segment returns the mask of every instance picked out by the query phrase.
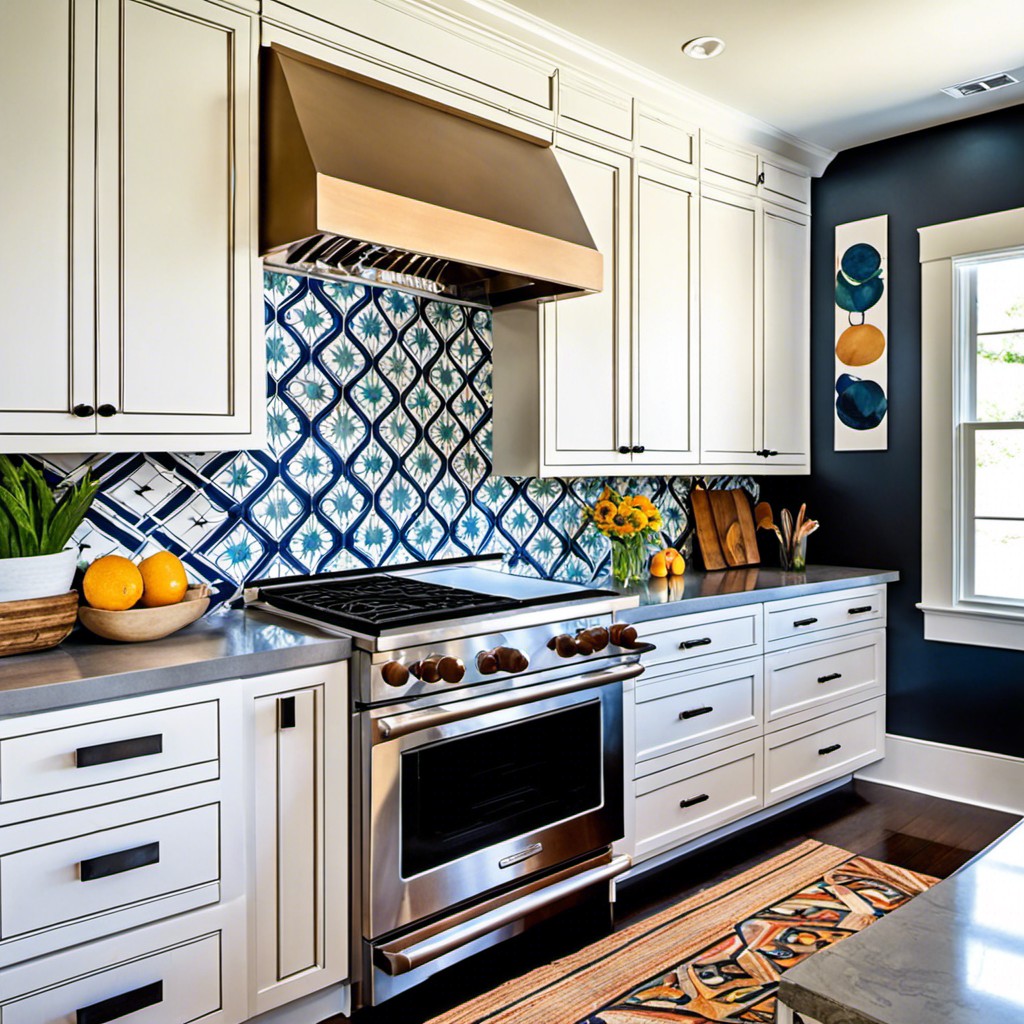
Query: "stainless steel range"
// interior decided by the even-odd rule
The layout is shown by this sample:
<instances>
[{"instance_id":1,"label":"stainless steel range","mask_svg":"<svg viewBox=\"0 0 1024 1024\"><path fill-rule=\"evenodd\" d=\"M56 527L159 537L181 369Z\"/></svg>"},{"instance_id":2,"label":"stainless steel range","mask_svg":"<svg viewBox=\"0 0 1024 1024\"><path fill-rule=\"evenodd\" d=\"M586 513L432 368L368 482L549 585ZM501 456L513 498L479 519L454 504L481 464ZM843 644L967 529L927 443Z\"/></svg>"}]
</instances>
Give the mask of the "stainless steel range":
<instances>
[{"instance_id":1,"label":"stainless steel range","mask_svg":"<svg viewBox=\"0 0 1024 1024\"><path fill-rule=\"evenodd\" d=\"M629 857L612 855L611 844L623 836L622 683L644 671L638 660L645 649L632 626L615 621L616 613L636 605L637 598L571 584L520 577L500 572L500 556L257 583L248 591L246 600L284 615L354 636L353 689L355 879L364 956L359 1001L376 1004L440 969L515 933L629 869Z\"/></svg>"}]
</instances>

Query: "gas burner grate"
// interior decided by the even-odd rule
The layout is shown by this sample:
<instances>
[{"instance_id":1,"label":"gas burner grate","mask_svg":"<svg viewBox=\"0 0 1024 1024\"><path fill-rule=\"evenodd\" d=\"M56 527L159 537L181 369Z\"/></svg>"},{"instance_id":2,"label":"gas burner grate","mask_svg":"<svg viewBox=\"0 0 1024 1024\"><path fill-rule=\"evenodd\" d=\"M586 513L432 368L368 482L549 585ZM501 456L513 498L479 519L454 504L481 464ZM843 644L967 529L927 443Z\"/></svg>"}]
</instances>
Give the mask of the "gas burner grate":
<instances>
[{"instance_id":1,"label":"gas burner grate","mask_svg":"<svg viewBox=\"0 0 1024 1024\"><path fill-rule=\"evenodd\" d=\"M264 602L277 608L369 635L379 635L382 630L407 625L427 624L464 615L501 611L517 607L522 603L513 598L505 598L402 577L384 574L347 580L337 580L293 586L278 591L268 588L260 592Z\"/></svg>"}]
</instances>

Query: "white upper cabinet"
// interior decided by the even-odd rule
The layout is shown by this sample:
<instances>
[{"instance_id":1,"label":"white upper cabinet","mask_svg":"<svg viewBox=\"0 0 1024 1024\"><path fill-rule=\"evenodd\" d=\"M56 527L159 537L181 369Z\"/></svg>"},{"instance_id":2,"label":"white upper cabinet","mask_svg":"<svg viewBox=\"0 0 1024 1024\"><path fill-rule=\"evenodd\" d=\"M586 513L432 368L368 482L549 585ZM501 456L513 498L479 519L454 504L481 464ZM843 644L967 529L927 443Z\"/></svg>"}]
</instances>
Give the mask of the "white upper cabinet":
<instances>
[{"instance_id":1,"label":"white upper cabinet","mask_svg":"<svg viewBox=\"0 0 1024 1024\"><path fill-rule=\"evenodd\" d=\"M755 451L760 448L762 407L761 373L762 361L761 280L758 272L761 246L761 222L756 198L704 188L701 203L700 292L701 381L700 392L702 462L713 464L748 464L755 461Z\"/></svg>"},{"instance_id":2,"label":"white upper cabinet","mask_svg":"<svg viewBox=\"0 0 1024 1024\"><path fill-rule=\"evenodd\" d=\"M604 259L603 291L587 296L552 301L541 306L543 341L543 461L550 467L582 467L630 464L629 375L630 160L626 156L574 139L562 139L557 150L558 160L595 242Z\"/></svg>"},{"instance_id":3,"label":"white upper cabinet","mask_svg":"<svg viewBox=\"0 0 1024 1024\"><path fill-rule=\"evenodd\" d=\"M89 4L65 0L17 0L4 6L0 46L0 224L0 306L5 311L0 331L0 433L33 433L92 434L95 429L92 260L93 246L93 106L95 55L95 11ZM72 416L74 406L91 409L86 416Z\"/></svg>"},{"instance_id":4,"label":"white upper cabinet","mask_svg":"<svg viewBox=\"0 0 1024 1024\"><path fill-rule=\"evenodd\" d=\"M0 450L23 452L227 449L259 445L263 435L265 371L254 235L255 17L206 0L112 0L57 4L16 0L12 9L17 39L5 32L0 47L11 47L10 59L26 60L26 78L39 80L39 89L24 90L25 79L5 74L19 94L4 105L5 132L27 134L26 116L62 127L42 135L45 188L38 187L39 168L5 146L1 174L17 195L17 246L5 245L4 288L26 279L18 303L33 299L33 338L22 345L8 332L29 318L11 317L2 331L5 370L13 358L21 380L33 381L18 398L4 394L7 378L0 386ZM17 364L23 350L32 367Z\"/></svg>"},{"instance_id":5,"label":"white upper cabinet","mask_svg":"<svg viewBox=\"0 0 1024 1024\"><path fill-rule=\"evenodd\" d=\"M696 182L644 162L638 162L635 207L635 253L633 276L634 331L632 349L633 392L632 413L633 462L637 466L651 466L651 472L695 463L700 459L697 435L698 384L698 336L696 278L698 228Z\"/></svg>"},{"instance_id":6,"label":"white upper cabinet","mask_svg":"<svg viewBox=\"0 0 1024 1024\"><path fill-rule=\"evenodd\" d=\"M762 210L763 232L763 392L764 396L762 450L769 453L761 458L767 463L809 469L810 435L809 346L810 330L810 231L808 218L786 209L765 205Z\"/></svg>"}]
</instances>

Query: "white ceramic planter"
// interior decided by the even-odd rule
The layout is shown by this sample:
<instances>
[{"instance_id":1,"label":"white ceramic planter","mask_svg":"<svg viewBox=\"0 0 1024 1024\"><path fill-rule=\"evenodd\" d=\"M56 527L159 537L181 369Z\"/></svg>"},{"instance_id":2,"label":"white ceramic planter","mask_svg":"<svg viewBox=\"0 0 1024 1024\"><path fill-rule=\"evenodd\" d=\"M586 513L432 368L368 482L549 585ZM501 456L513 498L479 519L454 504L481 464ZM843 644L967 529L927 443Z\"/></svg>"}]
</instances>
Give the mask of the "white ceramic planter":
<instances>
[{"instance_id":1,"label":"white ceramic planter","mask_svg":"<svg viewBox=\"0 0 1024 1024\"><path fill-rule=\"evenodd\" d=\"M0 559L0 602L24 600L61 595L70 591L77 563L78 547L70 547L56 554Z\"/></svg>"}]
</instances>

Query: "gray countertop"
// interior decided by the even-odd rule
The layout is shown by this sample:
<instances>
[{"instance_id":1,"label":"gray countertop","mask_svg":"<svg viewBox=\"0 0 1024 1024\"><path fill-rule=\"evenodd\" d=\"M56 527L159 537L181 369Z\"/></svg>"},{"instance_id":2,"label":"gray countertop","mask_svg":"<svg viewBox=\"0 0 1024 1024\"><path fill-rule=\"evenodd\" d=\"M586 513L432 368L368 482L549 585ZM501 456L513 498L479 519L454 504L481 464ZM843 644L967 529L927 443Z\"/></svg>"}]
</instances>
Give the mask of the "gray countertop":
<instances>
[{"instance_id":1,"label":"gray countertop","mask_svg":"<svg viewBox=\"0 0 1024 1024\"><path fill-rule=\"evenodd\" d=\"M214 613L178 633L161 640L130 644L100 640L80 628L58 648L0 659L0 717L30 713L211 682L275 672L347 659L351 653L351 639L329 635L310 627L289 623L255 611L225 610Z\"/></svg>"},{"instance_id":2,"label":"gray countertop","mask_svg":"<svg viewBox=\"0 0 1024 1024\"><path fill-rule=\"evenodd\" d=\"M922 1024L941 1021L947 1024L1024 1021L1024 878L1024 824L1018 825L959 871L868 928L812 956L783 975L779 993L785 1004L826 1024Z\"/></svg>"},{"instance_id":3,"label":"gray countertop","mask_svg":"<svg viewBox=\"0 0 1024 1024\"><path fill-rule=\"evenodd\" d=\"M754 567L708 572L688 569L682 577L651 578L625 589L608 578L595 580L593 585L640 596L640 607L620 613L622 620L638 622L684 614L732 607L752 603L804 596L855 587L894 582L900 578L898 572L889 570L812 565L802 573L787 572L773 567Z\"/></svg>"}]
</instances>

